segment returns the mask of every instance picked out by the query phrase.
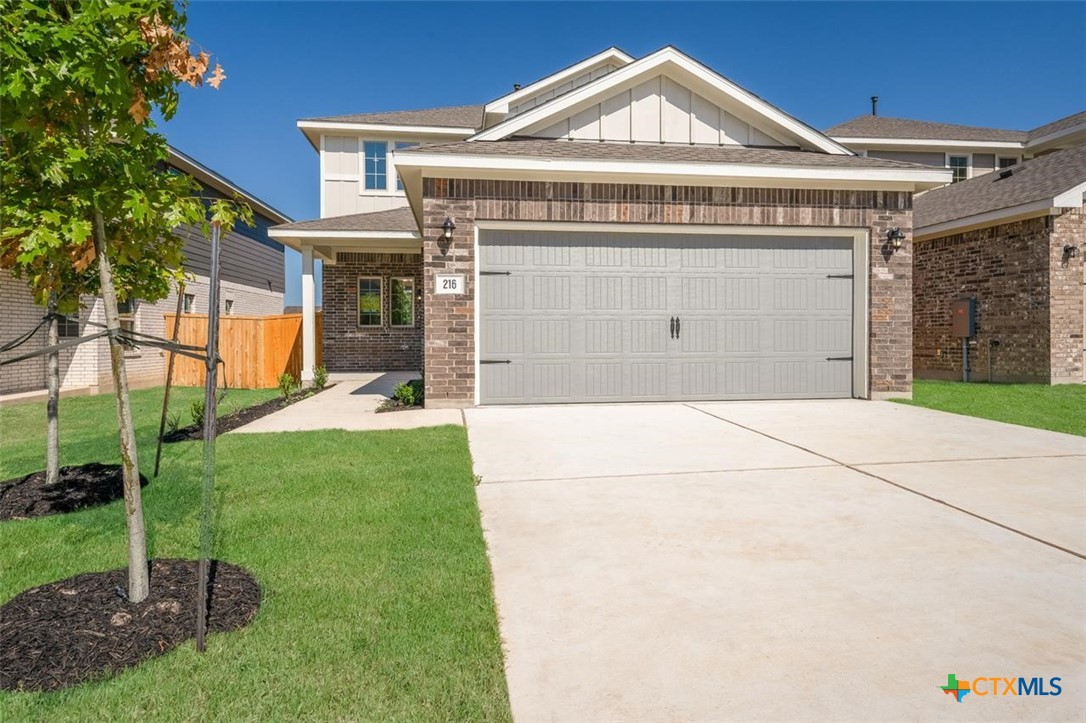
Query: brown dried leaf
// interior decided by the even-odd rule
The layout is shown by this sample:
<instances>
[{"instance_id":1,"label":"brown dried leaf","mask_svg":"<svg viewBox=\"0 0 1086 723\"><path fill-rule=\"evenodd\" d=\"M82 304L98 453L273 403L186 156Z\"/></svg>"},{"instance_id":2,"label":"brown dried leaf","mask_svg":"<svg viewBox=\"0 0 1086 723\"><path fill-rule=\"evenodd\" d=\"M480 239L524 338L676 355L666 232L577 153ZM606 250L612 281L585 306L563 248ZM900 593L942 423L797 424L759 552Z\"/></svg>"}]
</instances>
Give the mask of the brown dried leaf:
<instances>
[{"instance_id":1,"label":"brown dried leaf","mask_svg":"<svg viewBox=\"0 0 1086 723\"><path fill-rule=\"evenodd\" d=\"M218 90L223 80L227 78L220 64L216 64L213 72L210 78L208 78L208 84Z\"/></svg>"},{"instance_id":2,"label":"brown dried leaf","mask_svg":"<svg viewBox=\"0 0 1086 723\"><path fill-rule=\"evenodd\" d=\"M136 95L128 110L130 117L138 124L144 123L150 115L150 109L142 92L137 89Z\"/></svg>"}]
</instances>

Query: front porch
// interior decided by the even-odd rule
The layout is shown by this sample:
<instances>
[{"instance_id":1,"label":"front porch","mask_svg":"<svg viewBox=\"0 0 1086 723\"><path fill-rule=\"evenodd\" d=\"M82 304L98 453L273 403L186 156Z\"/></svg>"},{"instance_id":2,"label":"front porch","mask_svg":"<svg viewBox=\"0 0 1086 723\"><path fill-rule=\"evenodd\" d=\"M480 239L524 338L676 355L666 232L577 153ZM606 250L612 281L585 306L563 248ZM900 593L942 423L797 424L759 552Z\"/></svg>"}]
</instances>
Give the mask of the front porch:
<instances>
[{"instance_id":1,"label":"front porch","mask_svg":"<svg viewBox=\"0 0 1086 723\"><path fill-rule=\"evenodd\" d=\"M310 382L317 362L317 345L322 347L324 364L330 372L350 375L413 371L423 367L424 326L423 322L421 237L409 207L384 211L328 218L282 225L270 230L270 235L302 254L302 304L303 354L301 379ZM318 259L323 265L322 284L323 338L317 339L315 266Z\"/></svg>"}]
</instances>

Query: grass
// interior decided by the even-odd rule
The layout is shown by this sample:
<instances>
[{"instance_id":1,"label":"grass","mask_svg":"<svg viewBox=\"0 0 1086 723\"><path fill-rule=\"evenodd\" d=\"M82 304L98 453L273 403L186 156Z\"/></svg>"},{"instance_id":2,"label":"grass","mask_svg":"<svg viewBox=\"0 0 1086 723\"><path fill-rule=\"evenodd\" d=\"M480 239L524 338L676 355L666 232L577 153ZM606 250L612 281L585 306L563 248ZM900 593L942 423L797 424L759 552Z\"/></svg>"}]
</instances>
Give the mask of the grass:
<instances>
[{"instance_id":1,"label":"grass","mask_svg":"<svg viewBox=\"0 0 1086 723\"><path fill-rule=\"evenodd\" d=\"M225 435L217 441L216 556L247 567L261 580L264 600L256 620L242 631L210 636L207 654L198 655L190 643L109 679L54 693L0 693L0 720L508 720L510 716L488 563L481 532L465 431L457 426L404 431ZM121 502L72 514L3 524L0 552L0 601L29 587L88 571L124 566L124 514ZM166 446L162 475L143 490L149 547L153 557L196 557L201 443L184 442ZM111 396L61 400L63 462L112 461L118 454ZM41 468L42 404L0 408L0 480ZM141 460L149 461L153 454L161 390L134 392ZM186 390L177 396L183 410L199 390ZM265 395L230 392L255 402Z\"/></svg>"},{"instance_id":2,"label":"grass","mask_svg":"<svg viewBox=\"0 0 1086 723\"><path fill-rule=\"evenodd\" d=\"M925 380L915 380L913 386L913 399L894 401L949 412L1077 435L1086 436L1086 385L997 384L971 383Z\"/></svg>"}]
</instances>

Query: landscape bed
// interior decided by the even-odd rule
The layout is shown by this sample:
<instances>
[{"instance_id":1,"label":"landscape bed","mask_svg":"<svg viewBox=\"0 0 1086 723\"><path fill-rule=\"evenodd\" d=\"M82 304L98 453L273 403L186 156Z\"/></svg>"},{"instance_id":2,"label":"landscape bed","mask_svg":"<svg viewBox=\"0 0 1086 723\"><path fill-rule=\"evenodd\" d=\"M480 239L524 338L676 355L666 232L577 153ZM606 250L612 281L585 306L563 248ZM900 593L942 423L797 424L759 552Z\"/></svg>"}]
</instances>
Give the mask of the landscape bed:
<instances>
[{"instance_id":1,"label":"landscape bed","mask_svg":"<svg viewBox=\"0 0 1086 723\"><path fill-rule=\"evenodd\" d=\"M375 432L333 431L222 436L217 445L215 558L247 569L261 585L260 611L247 626L227 634L211 633L205 654L197 653L191 640L102 680L52 692L0 692L0 720L124 719L187 720L317 719L322 720L510 720L488 560L481 532L465 430L451 426ZM3 523L4 545L0 547L0 604L25 591L92 571L118 569L125 561L124 505L117 502L68 514ZM165 447L161 475L143 490L149 549L156 560L197 558L201 444L185 441ZM117 459L114 401L110 396L67 398L61 401L61 463ZM44 404L0 407L0 477L15 477L40 469L44 452ZM142 468L153 460L162 389L132 392ZM234 403L265 401L278 391L231 390ZM174 389L178 410L202 396L202 389Z\"/></svg>"}]
</instances>

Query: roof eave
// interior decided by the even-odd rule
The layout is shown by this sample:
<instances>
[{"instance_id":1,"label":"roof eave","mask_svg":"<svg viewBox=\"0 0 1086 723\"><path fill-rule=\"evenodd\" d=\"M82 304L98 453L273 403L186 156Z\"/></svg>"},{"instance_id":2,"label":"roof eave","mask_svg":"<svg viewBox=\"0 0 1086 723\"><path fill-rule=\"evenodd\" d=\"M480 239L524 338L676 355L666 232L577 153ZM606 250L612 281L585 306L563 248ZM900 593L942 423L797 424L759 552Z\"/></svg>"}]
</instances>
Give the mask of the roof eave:
<instances>
[{"instance_id":1,"label":"roof eave","mask_svg":"<svg viewBox=\"0 0 1086 723\"><path fill-rule=\"evenodd\" d=\"M256 212L279 224L289 223L293 220L288 216L264 201L253 195L238 185L182 152L170 146L169 151L169 163L179 170L198 179L202 182L229 196L235 194L239 196Z\"/></svg>"},{"instance_id":2,"label":"roof eave","mask_svg":"<svg viewBox=\"0 0 1086 723\"><path fill-rule=\"evenodd\" d=\"M565 178L632 180L643 182L647 178L661 179L670 182L687 182L704 185L734 185L738 182L754 186L833 187L837 188L920 191L945 185L951 181L951 171L939 168L870 168L812 167L760 164L687 163L593 159L576 159L516 156L504 157L464 154L451 155L410 151L400 153L397 158L397 168L440 172L446 175L475 175L483 172L521 178L556 175Z\"/></svg>"},{"instance_id":3,"label":"roof eave","mask_svg":"<svg viewBox=\"0 0 1086 723\"><path fill-rule=\"evenodd\" d=\"M913 138L874 137L840 136L831 136L834 140L843 145L854 146L888 146L906 148L924 147L939 148L952 148L971 147L979 149L1002 150L1022 150L1027 146L1024 142L1016 141L923 139Z\"/></svg>"},{"instance_id":4,"label":"roof eave","mask_svg":"<svg viewBox=\"0 0 1086 723\"><path fill-rule=\"evenodd\" d=\"M1054 196L993 210L923 226L916 226L914 230L914 238L920 241L1038 217L1058 214L1069 208L1081 207L1086 197L1086 183L1082 183Z\"/></svg>"}]
</instances>

